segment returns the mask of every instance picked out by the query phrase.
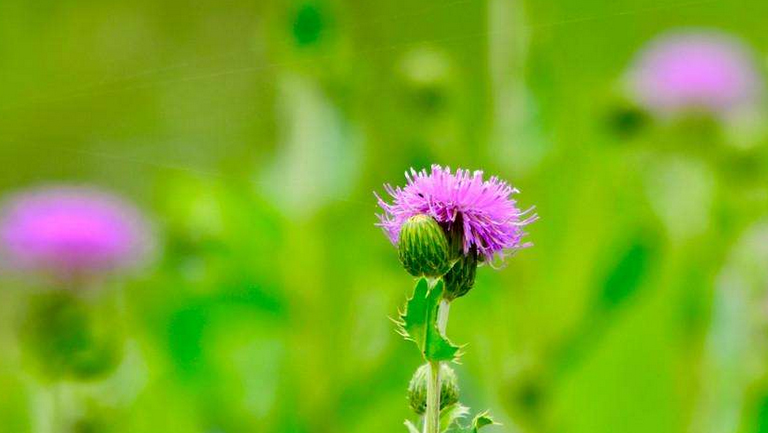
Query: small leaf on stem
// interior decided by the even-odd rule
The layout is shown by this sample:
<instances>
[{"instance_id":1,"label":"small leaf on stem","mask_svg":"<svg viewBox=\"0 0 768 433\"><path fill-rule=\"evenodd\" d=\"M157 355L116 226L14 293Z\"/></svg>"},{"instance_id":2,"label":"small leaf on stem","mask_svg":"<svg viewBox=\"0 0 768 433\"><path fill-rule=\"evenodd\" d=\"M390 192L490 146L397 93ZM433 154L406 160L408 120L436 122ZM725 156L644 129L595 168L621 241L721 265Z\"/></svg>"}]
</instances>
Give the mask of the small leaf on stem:
<instances>
[{"instance_id":1,"label":"small leaf on stem","mask_svg":"<svg viewBox=\"0 0 768 433\"><path fill-rule=\"evenodd\" d=\"M404 425L405 423L405 425L409 431L409 433L421 433L416 427L410 420L405 420Z\"/></svg>"},{"instance_id":2,"label":"small leaf on stem","mask_svg":"<svg viewBox=\"0 0 768 433\"><path fill-rule=\"evenodd\" d=\"M485 426L490 425L500 425L492 419L488 411L486 410L476 415L473 420L471 426L472 428L471 433L477 433L479 429Z\"/></svg>"},{"instance_id":3,"label":"small leaf on stem","mask_svg":"<svg viewBox=\"0 0 768 433\"><path fill-rule=\"evenodd\" d=\"M431 285L426 278L420 278L417 282L413 294L407 301L404 310L398 314L400 319L396 321L398 333L406 339L415 343L427 361L451 361L457 359L460 355L460 348L449 341L445 336L441 334L437 326L437 314L444 287L443 280L438 280Z\"/></svg>"},{"instance_id":4,"label":"small leaf on stem","mask_svg":"<svg viewBox=\"0 0 768 433\"><path fill-rule=\"evenodd\" d=\"M460 403L456 403L444 408L441 412L440 417L440 432L447 432L458 420L463 418L469 414L469 407L464 406Z\"/></svg>"}]
</instances>

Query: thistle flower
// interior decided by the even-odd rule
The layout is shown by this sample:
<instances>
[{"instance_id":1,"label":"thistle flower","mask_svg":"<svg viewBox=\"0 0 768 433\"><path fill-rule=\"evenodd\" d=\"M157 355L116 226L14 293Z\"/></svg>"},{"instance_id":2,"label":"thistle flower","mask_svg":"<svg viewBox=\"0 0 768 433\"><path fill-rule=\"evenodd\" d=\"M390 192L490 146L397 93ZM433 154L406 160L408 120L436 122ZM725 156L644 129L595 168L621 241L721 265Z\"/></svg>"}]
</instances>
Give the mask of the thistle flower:
<instances>
[{"instance_id":1,"label":"thistle flower","mask_svg":"<svg viewBox=\"0 0 768 433\"><path fill-rule=\"evenodd\" d=\"M149 250L150 240L146 223L137 210L127 203L110 194L86 187L59 186L26 191L11 197L0 210L0 252L5 262L15 269L50 274L62 279L69 279L97 274L130 267L140 262Z\"/></svg>"},{"instance_id":2,"label":"thistle flower","mask_svg":"<svg viewBox=\"0 0 768 433\"><path fill-rule=\"evenodd\" d=\"M757 70L753 55L739 40L716 32L672 32L653 41L638 55L627 76L629 91L637 102L655 114L667 117L689 111L701 110L719 116L734 114L753 107L758 103L763 92L762 80Z\"/></svg>"},{"instance_id":3,"label":"thistle flower","mask_svg":"<svg viewBox=\"0 0 768 433\"><path fill-rule=\"evenodd\" d=\"M407 220L416 215L423 214L431 216L445 231L451 244L457 244L458 254L468 255L474 248L481 260L491 261L495 258L502 259L511 252L532 245L522 241L525 234L523 227L537 219L531 208L522 212L517 208L516 203L510 196L519 191L495 176L483 181L483 171L472 172L460 169L453 174L449 168L433 165L430 172L411 170L405 174L408 184L404 187L393 188L389 183L383 187L394 200L390 205L377 195L378 203L385 213L378 215L379 223L392 243L397 245L401 229Z\"/></svg>"}]
</instances>

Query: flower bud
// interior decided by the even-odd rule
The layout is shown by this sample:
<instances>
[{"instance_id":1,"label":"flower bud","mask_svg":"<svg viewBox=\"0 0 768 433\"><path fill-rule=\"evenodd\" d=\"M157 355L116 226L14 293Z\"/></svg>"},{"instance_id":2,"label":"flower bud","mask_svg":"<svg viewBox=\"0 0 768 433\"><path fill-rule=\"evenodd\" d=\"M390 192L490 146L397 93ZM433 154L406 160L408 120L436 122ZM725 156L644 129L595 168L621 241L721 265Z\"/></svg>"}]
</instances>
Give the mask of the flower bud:
<instances>
[{"instance_id":1,"label":"flower bud","mask_svg":"<svg viewBox=\"0 0 768 433\"><path fill-rule=\"evenodd\" d=\"M464 255L464 234L461 216L457 216L457 220L447 231L447 237L449 245L450 258L453 262Z\"/></svg>"},{"instance_id":2,"label":"flower bud","mask_svg":"<svg viewBox=\"0 0 768 433\"><path fill-rule=\"evenodd\" d=\"M442 228L431 216L420 214L410 218L402 225L399 236L399 257L405 269L412 275L416 277L424 276L431 277L438 277L447 272L450 266L448 240Z\"/></svg>"},{"instance_id":3,"label":"flower bud","mask_svg":"<svg viewBox=\"0 0 768 433\"><path fill-rule=\"evenodd\" d=\"M45 380L52 381L65 379L82 381L100 378L108 374L116 368L121 358L120 339L114 336L108 322L112 319L97 320L91 306L71 293L62 291L54 291L36 297L32 299L21 329L21 338L25 352L36 372Z\"/></svg>"},{"instance_id":4,"label":"flower bud","mask_svg":"<svg viewBox=\"0 0 768 433\"><path fill-rule=\"evenodd\" d=\"M445 274L443 278L445 285L444 297L449 301L465 295L473 286L475 280L478 258L476 250L473 249L466 255L461 256L451 269Z\"/></svg>"},{"instance_id":5,"label":"flower bud","mask_svg":"<svg viewBox=\"0 0 768 433\"><path fill-rule=\"evenodd\" d=\"M410 405L416 414L421 415L426 411L427 391L427 382L429 378L429 374L430 364L424 364L415 372L410 382L408 389L408 397ZM452 368L445 363L440 363L440 380L441 384L440 405L441 410L457 402L459 398L459 392L458 381L455 373Z\"/></svg>"}]
</instances>

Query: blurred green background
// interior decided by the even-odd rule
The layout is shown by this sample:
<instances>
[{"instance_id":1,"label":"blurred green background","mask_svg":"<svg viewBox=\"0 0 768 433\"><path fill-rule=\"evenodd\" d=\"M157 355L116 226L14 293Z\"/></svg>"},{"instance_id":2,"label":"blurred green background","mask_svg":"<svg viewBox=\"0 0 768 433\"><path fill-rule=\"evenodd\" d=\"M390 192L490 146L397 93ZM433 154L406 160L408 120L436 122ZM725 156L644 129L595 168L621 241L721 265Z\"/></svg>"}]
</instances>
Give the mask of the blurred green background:
<instances>
[{"instance_id":1,"label":"blurred green background","mask_svg":"<svg viewBox=\"0 0 768 433\"><path fill-rule=\"evenodd\" d=\"M765 0L576 0L271 1L169 0L163 1L3 0L0 9L0 192L52 182L86 183L112 190L138 203L155 222L160 246L155 264L140 275L110 282L96 302L115 314L124 353L114 372L98 381L49 385L33 378L18 341L30 285L6 275L0 285L0 432L43 432L35 419L55 405L69 412L76 432L404 432L406 385L421 359L395 332L390 321L414 284L398 263L396 251L374 225L378 211L373 194L386 182L402 184L405 169L437 163L499 175L519 188L521 207L536 206L541 219L528 228L534 247L520 252L502 270L480 269L475 290L454 304L448 331L453 341L468 345L458 371L464 402L476 409L490 408L502 424L489 432L768 432L768 189L768 139L760 133L743 134L710 121L633 123L622 116L621 76L638 49L657 34L680 27L711 27L737 36L756 51L763 68L768 50Z\"/></svg>"}]
</instances>

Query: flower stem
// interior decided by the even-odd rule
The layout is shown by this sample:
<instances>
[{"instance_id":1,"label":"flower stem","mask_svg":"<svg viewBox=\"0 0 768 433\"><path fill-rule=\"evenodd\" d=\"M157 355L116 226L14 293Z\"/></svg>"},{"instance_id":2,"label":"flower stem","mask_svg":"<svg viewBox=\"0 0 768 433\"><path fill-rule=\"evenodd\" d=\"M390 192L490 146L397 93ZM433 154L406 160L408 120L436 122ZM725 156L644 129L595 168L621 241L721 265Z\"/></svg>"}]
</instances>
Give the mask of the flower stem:
<instances>
[{"instance_id":1,"label":"flower stem","mask_svg":"<svg viewBox=\"0 0 768 433\"><path fill-rule=\"evenodd\" d=\"M440 303L438 311L437 324L438 330L444 337L445 335L447 326L448 318L450 307L450 302L444 299Z\"/></svg>"},{"instance_id":2,"label":"flower stem","mask_svg":"<svg viewBox=\"0 0 768 433\"><path fill-rule=\"evenodd\" d=\"M424 433L440 433L440 397L441 393L440 372L440 361L430 361L429 377L427 384L427 404L425 416ZM447 324L450 304L447 300L442 300L438 308L437 321L438 330L441 334L445 335Z\"/></svg>"},{"instance_id":3,"label":"flower stem","mask_svg":"<svg viewBox=\"0 0 768 433\"><path fill-rule=\"evenodd\" d=\"M440 397L440 376L439 378L440 363L435 361L430 361L429 376L427 384L427 404L425 418L425 433L439 433Z\"/></svg>"}]
</instances>

